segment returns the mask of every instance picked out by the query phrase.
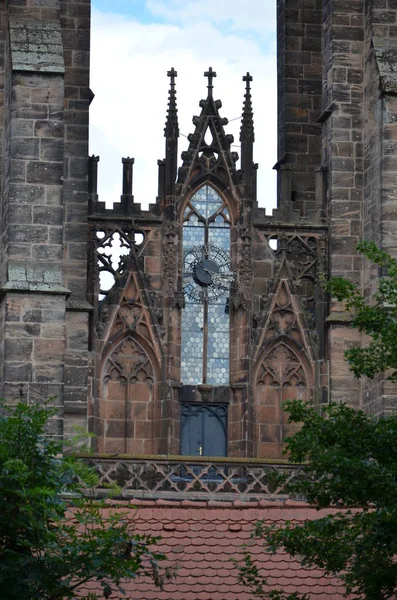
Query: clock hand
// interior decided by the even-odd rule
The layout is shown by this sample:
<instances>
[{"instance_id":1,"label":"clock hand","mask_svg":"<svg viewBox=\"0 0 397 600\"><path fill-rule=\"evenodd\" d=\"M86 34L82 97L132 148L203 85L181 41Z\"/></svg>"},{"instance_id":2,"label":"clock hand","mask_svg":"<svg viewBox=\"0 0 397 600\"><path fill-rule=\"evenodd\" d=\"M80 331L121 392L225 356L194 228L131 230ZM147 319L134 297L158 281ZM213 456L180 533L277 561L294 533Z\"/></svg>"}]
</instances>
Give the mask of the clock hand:
<instances>
[{"instance_id":1,"label":"clock hand","mask_svg":"<svg viewBox=\"0 0 397 600\"><path fill-rule=\"evenodd\" d=\"M232 272L224 272L220 273L214 273L212 277L214 283L218 282L223 283L231 283L234 279L234 273Z\"/></svg>"},{"instance_id":2,"label":"clock hand","mask_svg":"<svg viewBox=\"0 0 397 600\"><path fill-rule=\"evenodd\" d=\"M212 275L213 274L217 272L215 271L211 271L210 269L203 267L202 268L203 270Z\"/></svg>"}]
</instances>

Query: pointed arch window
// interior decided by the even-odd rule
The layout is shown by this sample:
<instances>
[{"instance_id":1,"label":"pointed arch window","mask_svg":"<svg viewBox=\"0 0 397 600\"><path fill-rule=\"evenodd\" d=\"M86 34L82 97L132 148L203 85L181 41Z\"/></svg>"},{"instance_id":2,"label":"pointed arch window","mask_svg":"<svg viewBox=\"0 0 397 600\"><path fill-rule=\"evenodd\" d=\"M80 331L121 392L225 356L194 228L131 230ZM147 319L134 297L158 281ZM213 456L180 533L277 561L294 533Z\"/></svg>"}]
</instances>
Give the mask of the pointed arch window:
<instances>
[{"instance_id":1,"label":"pointed arch window","mask_svg":"<svg viewBox=\"0 0 397 600\"><path fill-rule=\"evenodd\" d=\"M204 185L192 196L185 209L183 227L183 285L185 296L185 307L182 314L181 369L181 378L184 384L191 385L199 384L224 385L229 384L229 290L232 277L230 262L230 215L224 199L209 185Z\"/></svg>"}]
</instances>

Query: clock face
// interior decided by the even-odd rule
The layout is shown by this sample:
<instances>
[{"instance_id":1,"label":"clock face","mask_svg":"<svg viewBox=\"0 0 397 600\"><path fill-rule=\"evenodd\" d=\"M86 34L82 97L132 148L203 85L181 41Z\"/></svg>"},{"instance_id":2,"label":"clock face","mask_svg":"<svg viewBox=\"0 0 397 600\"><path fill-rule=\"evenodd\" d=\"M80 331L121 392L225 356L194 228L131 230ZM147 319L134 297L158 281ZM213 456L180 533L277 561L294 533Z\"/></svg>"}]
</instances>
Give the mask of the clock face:
<instances>
[{"instance_id":1,"label":"clock face","mask_svg":"<svg viewBox=\"0 0 397 600\"><path fill-rule=\"evenodd\" d=\"M228 293L231 284L234 278L231 268L229 256L223 249L211 244L193 247L185 251L184 258L183 284L184 292L188 297L194 301L215 300Z\"/></svg>"}]
</instances>

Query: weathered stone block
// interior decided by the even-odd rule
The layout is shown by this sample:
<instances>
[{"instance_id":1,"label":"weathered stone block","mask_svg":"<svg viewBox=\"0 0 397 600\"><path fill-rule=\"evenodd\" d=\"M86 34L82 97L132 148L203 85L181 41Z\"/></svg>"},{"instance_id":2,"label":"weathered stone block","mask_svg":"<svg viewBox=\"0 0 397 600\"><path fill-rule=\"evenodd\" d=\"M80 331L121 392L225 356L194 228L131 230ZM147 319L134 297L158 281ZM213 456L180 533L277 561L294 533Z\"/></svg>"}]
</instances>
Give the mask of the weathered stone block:
<instances>
[{"instance_id":1,"label":"weathered stone block","mask_svg":"<svg viewBox=\"0 0 397 600\"><path fill-rule=\"evenodd\" d=\"M7 382L28 382L32 380L32 366L30 362L24 363L6 361L5 368L4 377Z\"/></svg>"},{"instance_id":2,"label":"weathered stone block","mask_svg":"<svg viewBox=\"0 0 397 600\"><path fill-rule=\"evenodd\" d=\"M62 207L54 206L49 207L47 206L33 206L33 223L41 224L56 225L62 225L63 219L63 211Z\"/></svg>"},{"instance_id":3,"label":"weathered stone block","mask_svg":"<svg viewBox=\"0 0 397 600\"><path fill-rule=\"evenodd\" d=\"M37 225L13 224L9 226L9 239L12 243L12 241L29 243L37 243L46 242L48 239L48 231L45 226Z\"/></svg>"},{"instance_id":4,"label":"weathered stone block","mask_svg":"<svg viewBox=\"0 0 397 600\"><path fill-rule=\"evenodd\" d=\"M29 183L45 183L52 184L61 183L61 179L63 175L63 164L55 162L42 161L40 162L27 162L26 181Z\"/></svg>"},{"instance_id":5,"label":"weathered stone block","mask_svg":"<svg viewBox=\"0 0 397 600\"><path fill-rule=\"evenodd\" d=\"M35 138L15 138L11 144L11 153L14 158L21 158L25 159L34 158L39 158L39 140Z\"/></svg>"},{"instance_id":6,"label":"weathered stone block","mask_svg":"<svg viewBox=\"0 0 397 600\"><path fill-rule=\"evenodd\" d=\"M64 133L64 126L61 121L53 120L49 120L36 120L35 125L34 132L35 136L39 137L54 138L62 138Z\"/></svg>"},{"instance_id":7,"label":"weathered stone block","mask_svg":"<svg viewBox=\"0 0 397 600\"><path fill-rule=\"evenodd\" d=\"M32 357L33 345L33 339L31 338L24 337L17 339L14 338L12 339L6 337L5 342L5 355L8 361L30 361Z\"/></svg>"},{"instance_id":8,"label":"weathered stone block","mask_svg":"<svg viewBox=\"0 0 397 600\"><path fill-rule=\"evenodd\" d=\"M43 362L41 363L35 363L34 368L34 380L38 383L48 384L52 384L55 382L61 382L63 386L64 368L63 362L50 362Z\"/></svg>"},{"instance_id":9,"label":"weathered stone block","mask_svg":"<svg viewBox=\"0 0 397 600\"><path fill-rule=\"evenodd\" d=\"M65 343L63 339L36 339L34 342L34 360L37 361L54 362L58 362L63 359L64 353Z\"/></svg>"},{"instance_id":10,"label":"weathered stone block","mask_svg":"<svg viewBox=\"0 0 397 600\"><path fill-rule=\"evenodd\" d=\"M16 200L19 204L26 203L33 204L37 203L44 202L45 194L45 189L43 185L36 185L28 184L24 185L11 183L9 189L9 197L14 200Z\"/></svg>"},{"instance_id":11,"label":"weathered stone block","mask_svg":"<svg viewBox=\"0 0 397 600\"><path fill-rule=\"evenodd\" d=\"M55 245L51 244L45 245L40 244L31 246L32 258L34 260L42 260L61 261L63 257L63 253L61 245Z\"/></svg>"},{"instance_id":12,"label":"weathered stone block","mask_svg":"<svg viewBox=\"0 0 397 600\"><path fill-rule=\"evenodd\" d=\"M63 160L63 146L64 142L60 139L50 139L42 138L40 145L40 159L44 161L53 161L57 162Z\"/></svg>"}]
</instances>

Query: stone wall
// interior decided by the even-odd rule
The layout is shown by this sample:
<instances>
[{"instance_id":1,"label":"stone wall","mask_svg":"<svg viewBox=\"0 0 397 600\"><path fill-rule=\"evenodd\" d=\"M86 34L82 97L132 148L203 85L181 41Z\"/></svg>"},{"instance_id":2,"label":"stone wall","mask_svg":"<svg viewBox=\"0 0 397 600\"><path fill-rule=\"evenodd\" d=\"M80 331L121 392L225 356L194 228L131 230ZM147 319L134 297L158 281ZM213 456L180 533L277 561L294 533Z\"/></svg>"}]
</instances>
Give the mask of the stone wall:
<instances>
[{"instance_id":1,"label":"stone wall","mask_svg":"<svg viewBox=\"0 0 397 600\"><path fill-rule=\"evenodd\" d=\"M322 64L321 42L322 30L321 0L277 0L278 14L277 32L278 44L278 163L275 167L288 169L291 173L291 198L294 206L305 219L313 219L317 212L315 193L315 170L321 166L321 126L318 121L321 114ZM279 206L282 199L280 173Z\"/></svg>"},{"instance_id":2,"label":"stone wall","mask_svg":"<svg viewBox=\"0 0 397 600\"><path fill-rule=\"evenodd\" d=\"M65 286L71 291L66 307L65 323L66 327L65 350L64 409L68 429L74 425L85 426L87 409L87 390L89 362L88 341L89 323L92 306L87 303L87 279L88 231L87 222L88 200L88 140L89 106L93 96L89 86L90 50L90 1L68 0L60 3L60 16L65 66L63 184L64 209L63 218L63 258Z\"/></svg>"},{"instance_id":3,"label":"stone wall","mask_svg":"<svg viewBox=\"0 0 397 600\"><path fill-rule=\"evenodd\" d=\"M362 235L363 197L363 135L364 17L365 5L364 0L356 0L352 2L341 2L337 0L325 0L323 8L324 38L323 108L324 112L323 135L323 157L327 175L327 200L330 243L330 275L345 276L361 286L362 280L362 259L356 255L356 246ZM339 305L332 303L329 321L329 396L334 401L347 401L351 404L360 406L362 381L354 380L344 358L344 351L353 344L361 343L361 335L356 331L350 329L349 316L343 313Z\"/></svg>"},{"instance_id":4,"label":"stone wall","mask_svg":"<svg viewBox=\"0 0 397 600\"><path fill-rule=\"evenodd\" d=\"M86 299L88 110L90 95L88 87L90 12L90 3L47 1L26 0L26 2L9 1L8 10L1 13L3 27L2 44L6 56L4 106L1 127L3 133L2 190L2 296L1 311L4 351L0 369L3 394L9 402L21 399L38 402L53 396L53 402L73 415L80 413L85 421L87 399L86 388L87 366L87 304ZM70 411L64 403L64 390L72 384L74 388ZM54 422L54 431L62 436L64 423L62 412ZM84 376L72 370L75 364L83 365L85 359ZM86 313L66 313L66 301L69 307ZM78 399L78 391L85 386L84 392ZM79 133L81 143L74 142Z\"/></svg>"}]
</instances>

